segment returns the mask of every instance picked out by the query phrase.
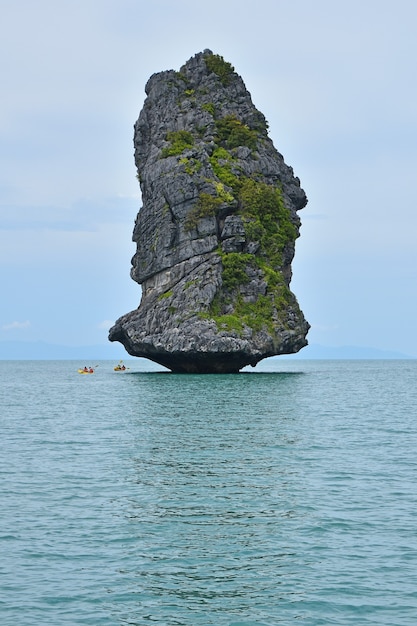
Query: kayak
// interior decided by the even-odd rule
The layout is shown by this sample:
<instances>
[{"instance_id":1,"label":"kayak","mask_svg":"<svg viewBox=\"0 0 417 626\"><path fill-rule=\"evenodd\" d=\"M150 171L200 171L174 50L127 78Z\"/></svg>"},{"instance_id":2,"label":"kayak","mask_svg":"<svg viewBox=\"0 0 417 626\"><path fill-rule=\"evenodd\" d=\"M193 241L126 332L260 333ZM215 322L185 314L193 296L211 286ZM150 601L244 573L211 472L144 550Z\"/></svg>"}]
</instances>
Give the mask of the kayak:
<instances>
[{"instance_id":1,"label":"kayak","mask_svg":"<svg viewBox=\"0 0 417 626\"><path fill-rule=\"evenodd\" d=\"M78 369L78 373L81 374L93 374L94 372L94 370L90 371L86 371L82 369Z\"/></svg>"},{"instance_id":2,"label":"kayak","mask_svg":"<svg viewBox=\"0 0 417 626\"><path fill-rule=\"evenodd\" d=\"M128 369L130 368L128 368L119 366L115 366L114 369L114 371L124 371Z\"/></svg>"}]
</instances>

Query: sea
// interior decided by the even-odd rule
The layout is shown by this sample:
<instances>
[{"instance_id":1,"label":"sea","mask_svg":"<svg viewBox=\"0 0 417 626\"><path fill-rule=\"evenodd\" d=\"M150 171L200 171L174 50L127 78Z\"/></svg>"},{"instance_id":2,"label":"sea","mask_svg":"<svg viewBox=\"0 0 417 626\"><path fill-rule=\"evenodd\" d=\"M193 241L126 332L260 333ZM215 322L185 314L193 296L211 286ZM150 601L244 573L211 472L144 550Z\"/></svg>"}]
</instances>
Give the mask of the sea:
<instances>
[{"instance_id":1,"label":"sea","mask_svg":"<svg viewBox=\"0 0 417 626\"><path fill-rule=\"evenodd\" d=\"M304 626L417 626L417 360L303 360L274 358L234 375L175 375L144 359L128 359L125 372L115 372L113 361L86 364L96 366L94 374L81 376L76 370L87 363L74 361L0 361L0 622L1 626L276 626L297 624Z\"/></svg>"}]
</instances>

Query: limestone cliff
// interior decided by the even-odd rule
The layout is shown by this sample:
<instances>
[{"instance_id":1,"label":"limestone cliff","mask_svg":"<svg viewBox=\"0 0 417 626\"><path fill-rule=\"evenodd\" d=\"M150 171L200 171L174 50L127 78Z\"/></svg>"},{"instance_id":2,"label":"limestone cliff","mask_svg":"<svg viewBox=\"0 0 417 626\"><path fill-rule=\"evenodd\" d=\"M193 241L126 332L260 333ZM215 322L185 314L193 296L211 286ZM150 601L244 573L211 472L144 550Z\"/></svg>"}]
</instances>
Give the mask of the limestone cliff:
<instances>
[{"instance_id":1,"label":"limestone cliff","mask_svg":"<svg viewBox=\"0 0 417 626\"><path fill-rule=\"evenodd\" d=\"M121 317L110 330L109 339L123 344L129 354L150 359L176 372L236 372L269 356L296 352L307 344L306 337L309 327L289 286L296 239L299 235L300 222L297 212L306 205L307 199L291 167L287 166L268 136L266 119L254 106L242 79L222 57L206 50L192 57L179 71L167 71L152 75L145 88L147 97L134 130L135 160L142 193L143 205L138 214L133 235L138 249L132 260L131 277L142 286L142 299L137 309Z\"/></svg>"}]
</instances>

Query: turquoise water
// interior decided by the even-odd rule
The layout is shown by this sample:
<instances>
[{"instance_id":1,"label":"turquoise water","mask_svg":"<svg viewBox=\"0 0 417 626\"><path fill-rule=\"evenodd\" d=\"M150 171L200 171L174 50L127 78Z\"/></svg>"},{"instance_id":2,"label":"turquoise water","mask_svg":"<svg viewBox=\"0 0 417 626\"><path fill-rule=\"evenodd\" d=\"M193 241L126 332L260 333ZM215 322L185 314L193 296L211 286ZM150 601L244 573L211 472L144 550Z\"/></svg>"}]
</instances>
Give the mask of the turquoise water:
<instances>
[{"instance_id":1,"label":"turquoise water","mask_svg":"<svg viewBox=\"0 0 417 626\"><path fill-rule=\"evenodd\" d=\"M0 622L2 626L132 625L193 626L349 625L414 626L417 622L417 361L298 361L274 359L265 362L260 370L234 375L177 375L153 371L157 367L143 360L127 361L130 370L115 374L112 362L102 361L93 376L78 376L75 361L0 362L1 453L0 532Z\"/></svg>"}]
</instances>

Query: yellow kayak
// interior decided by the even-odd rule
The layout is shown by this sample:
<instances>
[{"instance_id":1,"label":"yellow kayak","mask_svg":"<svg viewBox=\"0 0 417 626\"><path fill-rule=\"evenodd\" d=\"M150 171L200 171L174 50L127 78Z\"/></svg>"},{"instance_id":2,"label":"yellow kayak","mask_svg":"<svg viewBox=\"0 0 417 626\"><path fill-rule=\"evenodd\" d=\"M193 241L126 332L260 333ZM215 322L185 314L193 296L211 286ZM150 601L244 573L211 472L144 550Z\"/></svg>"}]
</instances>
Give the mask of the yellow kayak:
<instances>
[{"instance_id":1,"label":"yellow kayak","mask_svg":"<svg viewBox=\"0 0 417 626\"><path fill-rule=\"evenodd\" d=\"M92 369L86 371L86 370L79 368L78 371L79 374L93 374L94 372L94 370Z\"/></svg>"}]
</instances>

